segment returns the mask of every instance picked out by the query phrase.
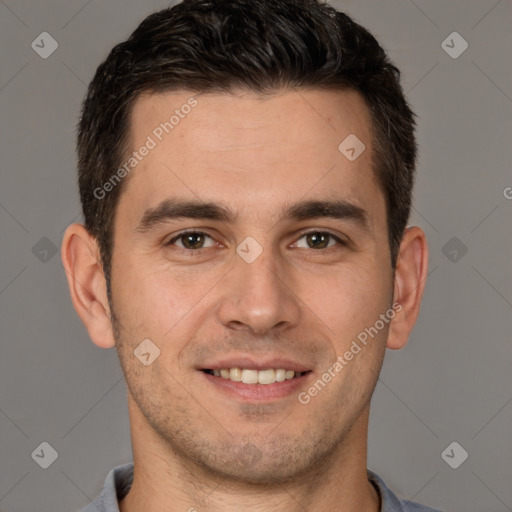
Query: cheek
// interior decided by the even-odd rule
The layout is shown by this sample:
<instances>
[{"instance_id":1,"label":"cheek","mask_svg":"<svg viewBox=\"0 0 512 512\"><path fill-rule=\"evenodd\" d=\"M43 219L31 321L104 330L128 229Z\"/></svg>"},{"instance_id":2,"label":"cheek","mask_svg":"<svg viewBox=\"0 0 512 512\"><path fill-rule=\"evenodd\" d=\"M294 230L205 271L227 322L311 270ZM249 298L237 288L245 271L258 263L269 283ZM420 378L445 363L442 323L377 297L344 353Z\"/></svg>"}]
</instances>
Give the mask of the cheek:
<instances>
[{"instance_id":1,"label":"cheek","mask_svg":"<svg viewBox=\"0 0 512 512\"><path fill-rule=\"evenodd\" d=\"M150 269L141 261L125 262L124 266L119 266L117 270L116 287L112 289L115 311L119 319L130 333L128 337L135 343L145 338L151 338L159 346L166 346L166 340L183 330L189 322L192 315L196 315L201 311L205 294L212 288L219 277L217 272L203 272L171 268L169 264L164 263Z\"/></svg>"},{"instance_id":2,"label":"cheek","mask_svg":"<svg viewBox=\"0 0 512 512\"><path fill-rule=\"evenodd\" d=\"M318 316L332 331L334 337L344 343L355 336L366 327L373 325L380 314L385 312L389 306L390 285L382 277L381 272L353 265L347 265L329 273L329 275L317 281L312 291L310 286L303 289L309 289L309 299L304 300Z\"/></svg>"}]
</instances>

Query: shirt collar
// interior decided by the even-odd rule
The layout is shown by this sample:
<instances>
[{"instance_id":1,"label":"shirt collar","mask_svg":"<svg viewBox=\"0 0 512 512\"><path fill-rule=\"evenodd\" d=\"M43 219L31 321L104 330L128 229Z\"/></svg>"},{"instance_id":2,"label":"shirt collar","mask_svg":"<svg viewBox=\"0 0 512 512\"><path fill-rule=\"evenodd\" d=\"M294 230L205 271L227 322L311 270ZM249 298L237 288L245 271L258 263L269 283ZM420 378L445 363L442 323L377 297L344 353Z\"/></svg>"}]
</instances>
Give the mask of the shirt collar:
<instances>
[{"instance_id":1,"label":"shirt collar","mask_svg":"<svg viewBox=\"0 0 512 512\"><path fill-rule=\"evenodd\" d=\"M126 496L130 489L133 481L134 466L132 462L116 467L110 471L106 479L104 488L100 496L80 512L120 512L119 507L119 502ZM381 512L441 512L409 501L405 501L401 499L387 487L383 480L374 472L367 469L368 479L378 492L381 500Z\"/></svg>"}]
</instances>

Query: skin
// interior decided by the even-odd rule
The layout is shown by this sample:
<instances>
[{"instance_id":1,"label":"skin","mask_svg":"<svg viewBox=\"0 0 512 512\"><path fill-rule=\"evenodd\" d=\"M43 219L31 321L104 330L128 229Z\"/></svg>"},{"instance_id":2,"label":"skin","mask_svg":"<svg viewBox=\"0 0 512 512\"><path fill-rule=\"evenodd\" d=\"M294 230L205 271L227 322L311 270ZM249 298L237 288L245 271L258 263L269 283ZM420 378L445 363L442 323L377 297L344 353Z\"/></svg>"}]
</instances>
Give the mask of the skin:
<instances>
[{"instance_id":1,"label":"skin","mask_svg":"<svg viewBox=\"0 0 512 512\"><path fill-rule=\"evenodd\" d=\"M368 408L386 350L405 346L419 311L428 266L425 233L416 226L405 230L394 277L390 262L385 202L371 166L372 149L368 108L359 94L353 91L284 90L262 98L253 93L195 95L198 104L138 165L128 179L117 209L112 267L112 309L108 303L97 243L79 223L67 227L61 251L74 305L95 344L102 348L116 347L126 380L135 470L132 488L120 505L121 511L268 511L380 510L379 497L366 475ZM197 368L209 361L230 355L279 356L299 361L311 369L308 387L350 348L352 341L395 303L403 309L306 405L299 403L296 393L269 403L246 403L218 391ZM146 210L171 197L221 203L238 215L236 222L181 218L162 223L143 234L135 229ZM139 97L132 112L130 151L140 147L156 127L192 96L182 91ZM367 231L350 219L314 218L300 221L280 220L281 208L298 200L343 199L364 209L370 222ZM367 146L353 163L340 153L337 146L352 132ZM144 366L133 354L134 349L147 337L162 351L152 365ZM186 228L207 232L201 251L185 248L184 239L165 245ZM250 265L235 252L238 245L250 235L264 250ZM332 239L318 249L302 231L329 232L347 242L345 246ZM110 318L113 312L117 321L117 335Z\"/></svg>"}]
</instances>

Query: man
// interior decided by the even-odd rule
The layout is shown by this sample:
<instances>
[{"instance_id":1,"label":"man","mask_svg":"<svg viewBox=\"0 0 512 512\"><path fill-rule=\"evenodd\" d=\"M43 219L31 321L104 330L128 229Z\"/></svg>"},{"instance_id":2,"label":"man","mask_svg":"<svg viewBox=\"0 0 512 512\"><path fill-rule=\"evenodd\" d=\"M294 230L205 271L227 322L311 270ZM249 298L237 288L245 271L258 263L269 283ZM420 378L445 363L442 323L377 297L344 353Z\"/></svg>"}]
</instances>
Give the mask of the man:
<instances>
[{"instance_id":1,"label":"man","mask_svg":"<svg viewBox=\"0 0 512 512\"><path fill-rule=\"evenodd\" d=\"M374 38L349 17L316 0L228 0L224 1L190 0L147 17L128 40L115 47L97 71L85 100L78 134L79 184L86 225L69 225L63 241L62 256L74 305L95 344L103 348L116 347L127 385L134 463L116 467L108 476L102 495L83 510L88 512L261 511L429 511L434 510L399 498L366 465L369 406L386 350L403 348L418 316L427 270L427 242L421 228L407 227L416 157L413 115L401 91L398 72Z\"/></svg>"}]
</instances>

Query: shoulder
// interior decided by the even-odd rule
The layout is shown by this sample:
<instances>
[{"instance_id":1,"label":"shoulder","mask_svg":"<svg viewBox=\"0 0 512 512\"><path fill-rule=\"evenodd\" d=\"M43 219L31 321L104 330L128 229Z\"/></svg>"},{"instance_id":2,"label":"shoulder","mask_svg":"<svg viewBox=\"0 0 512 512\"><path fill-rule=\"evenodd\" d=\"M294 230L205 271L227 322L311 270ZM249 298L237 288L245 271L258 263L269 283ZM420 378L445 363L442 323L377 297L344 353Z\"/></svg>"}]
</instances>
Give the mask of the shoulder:
<instances>
[{"instance_id":1,"label":"shoulder","mask_svg":"<svg viewBox=\"0 0 512 512\"><path fill-rule=\"evenodd\" d=\"M381 498L382 505L381 512L442 512L438 509L432 508L418 503L401 498L388 488L382 479L375 473L367 469L368 479L374 486L377 490Z\"/></svg>"},{"instance_id":2,"label":"shoulder","mask_svg":"<svg viewBox=\"0 0 512 512\"><path fill-rule=\"evenodd\" d=\"M119 504L118 500L123 498L128 492L131 486L133 479L133 463L130 463L114 467L107 475L103 489L100 495L79 512L119 512Z\"/></svg>"}]
</instances>

